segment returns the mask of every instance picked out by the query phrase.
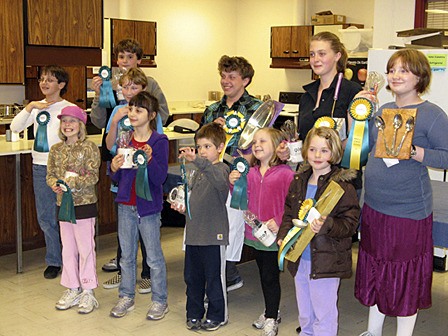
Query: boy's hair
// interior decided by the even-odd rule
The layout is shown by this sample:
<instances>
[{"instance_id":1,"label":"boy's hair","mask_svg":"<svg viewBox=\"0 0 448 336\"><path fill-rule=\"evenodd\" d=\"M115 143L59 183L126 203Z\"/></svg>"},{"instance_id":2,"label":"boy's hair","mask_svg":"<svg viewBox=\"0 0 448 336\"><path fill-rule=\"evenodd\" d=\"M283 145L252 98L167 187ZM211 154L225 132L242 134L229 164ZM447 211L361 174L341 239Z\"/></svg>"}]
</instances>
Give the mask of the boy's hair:
<instances>
[{"instance_id":1,"label":"boy's hair","mask_svg":"<svg viewBox=\"0 0 448 336\"><path fill-rule=\"evenodd\" d=\"M218 65L218 70L220 75L223 71L228 72L237 71L241 75L242 79L249 79L248 83L246 87L250 84L254 75L254 70L252 66L245 58L236 56L232 57L225 55L220 58Z\"/></svg>"},{"instance_id":2,"label":"boy's hair","mask_svg":"<svg viewBox=\"0 0 448 336\"><path fill-rule=\"evenodd\" d=\"M328 31L324 31L314 35L311 37L310 42L315 41L324 41L329 43L331 49L336 53L340 52L341 56L337 63L337 72L344 72L346 68L348 57L348 55L344 45L340 40L338 36Z\"/></svg>"},{"instance_id":3,"label":"boy's hair","mask_svg":"<svg viewBox=\"0 0 448 336\"><path fill-rule=\"evenodd\" d=\"M78 139L82 142L86 139L87 133L86 126L80 119L79 121L79 126ZM67 137L62 133L61 128L60 126L59 129L58 135L61 140L65 142L67 139ZM60 125L62 125L62 118L61 121Z\"/></svg>"},{"instance_id":4,"label":"boy's hair","mask_svg":"<svg viewBox=\"0 0 448 336\"><path fill-rule=\"evenodd\" d=\"M156 117L157 119L157 112L159 109L159 104L157 98L153 96L149 93L147 91L143 91L131 98L132 99L128 102L130 107L134 106L136 107L145 108L148 112L148 120L150 115L150 114L154 112L155 113L155 117L151 120L150 121L149 125L151 130L156 130L157 128Z\"/></svg>"},{"instance_id":5,"label":"boy's hair","mask_svg":"<svg viewBox=\"0 0 448 336\"><path fill-rule=\"evenodd\" d=\"M331 152L331 157L329 161L330 164L337 164L341 161L343 153L342 145L338 134L335 130L328 127L313 127L308 133L304 141L302 149L302 156L305 161L309 160L308 159L308 150L310 146L311 139L316 136L326 139L327 144Z\"/></svg>"},{"instance_id":6,"label":"boy's hair","mask_svg":"<svg viewBox=\"0 0 448 336\"><path fill-rule=\"evenodd\" d=\"M148 84L148 81L146 76L142 70L138 68L131 68L125 73L121 76L119 80L119 84L122 86L128 81L134 84L138 85L142 85L143 89L145 90Z\"/></svg>"},{"instance_id":7,"label":"boy's hair","mask_svg":"<svg viewBox=\"0 0 448 336\"><path fill-rule=\"evenodd\" d=\"M282 141L286 140L284 133L283 134L280 130L270 127L266 127L264 128L258 129L255 133L255 134L259 132L260 131L264 131L268 133L270 137L271 143L272 144L274 149L274 153L272 157L269 162L269 167L271 167L279 165L285 162L278 157L276 150L276 149L280 144ZM260 161L253 156L253 161L251 165L260 165Z\"/></svg>"},{"instance_id":8,"label":"boy's hair","mask_svg":"<svg viewBox=\"0 0 448 336\"><path fill-rule=\"evenodd\" d=\"M55 65L47 65L49 66L44 66L41 71L41 75L49 75L53 76L57 79L58 83L65 83L65 85L60 91L60 96L61 96L67 92L67 89L69 81L69 75L67 71L63 68L59 66Z\"/></svg>"},{"instance_id":9,"label":"boy's hair","mask_svg":"<svg viewBox=\"0 0 448 336\"><path fill-rule=\"evenodd\" d=\"M195 143L196 141L197 143L198 139L202 139L205 138L209 140L218 148L221 144L225 144L226 140L226 134L224 130L219 124L212 122L205 125L199 129L195 135Z\"/></svg>"},{"instance_id":10,"label":"boy's hair","mask_svg":"<svg viewBox=\"0 0 448 336\"><path fill-rule=\"evenodd\" d=\"M118 55L121 51L122 53L127 52L136 54L138 60L142 59L143 55L143 50L140 44L137 40L133 39L122 39L114 48L114 54L118 59Z\"/></svg>"},{"instance_id":11,"label":"boy's hair","mask_svg":"<svg viewBox=\"0 0 448 336\"><path fill-rule=\"evenodd\" d=\"M401 61L402 66L413 74L418 77L418 81L415 88L418 93L424 93L428 89L431 79L431 68L428 60L426 56L421 52L415 49L401 49L393 54L388 61L386 68L388 73L397 61ZM388 86L387 84L386 89L390 90L389 84Z\"/></svg>"}]
</instances>

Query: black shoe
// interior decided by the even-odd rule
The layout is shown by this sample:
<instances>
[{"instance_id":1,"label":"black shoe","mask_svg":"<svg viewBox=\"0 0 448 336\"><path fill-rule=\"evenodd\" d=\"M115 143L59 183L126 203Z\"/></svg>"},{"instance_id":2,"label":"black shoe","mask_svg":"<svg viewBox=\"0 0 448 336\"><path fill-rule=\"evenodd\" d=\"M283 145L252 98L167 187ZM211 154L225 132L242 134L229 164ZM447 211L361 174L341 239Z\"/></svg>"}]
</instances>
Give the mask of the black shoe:
<instances>
[{"instance_id":1,"label":"black shoe","mask_svg":"<svg viewBox=\"0 0 448 336\"><path fill-rule=\"evenodd\" d=\"M207 331L214 331L216 330L227 323L226 321L222 322L214 321L206 319L202 324L201 328Z\"/></svg>"},{"instance_id":2,"label":"black shoe","mask_svg":"<svg viewBox=\"0 0 448 336\"><path fill-rule=\"evenodd\" d=\"M296 328L297 335L298 333L299 335L301 331L301 327L300 326Z\"/></svg>"},{"instance_id":3,"label":"black shoe","mask_svg":"<svg viewBox=\"0 0 448 336\"><path fill-rule=\"evenodd\" d=\"M44 272L44 277L47 279L52 279L56 278L61 270L61 267L55 266L48 266Z\"/></svg>"},{"instance_id":4,"label":"black shoe","mask_svg":"<svg viewBox=\"0 0 448 336\"><path fill-rule=\"evenodd\" d=\"M192 330L197 330L201 329L202 323L203 322L199 319L196 319L188 318L186 324L187 329Z\"/></svg>"}]
</instances>

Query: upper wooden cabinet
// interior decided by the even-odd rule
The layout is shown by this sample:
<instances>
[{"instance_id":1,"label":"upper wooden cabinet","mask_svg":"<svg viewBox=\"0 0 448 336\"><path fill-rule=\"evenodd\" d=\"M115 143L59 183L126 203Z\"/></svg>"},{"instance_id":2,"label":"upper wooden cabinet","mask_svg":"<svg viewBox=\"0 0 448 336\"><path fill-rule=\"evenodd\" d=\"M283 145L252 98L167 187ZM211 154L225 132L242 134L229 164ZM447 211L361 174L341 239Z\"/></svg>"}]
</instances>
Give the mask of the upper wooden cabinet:
<instances>
[{"instance_id":1,"label":"upper wooden cabinet","mask_svg":"<svg viewBox=\"0 0 448 336\"><path fill-rule=\"evenodd\" d=\"M288 26L284 27L271 27L271 57L273 58L277 57L284 58L309 57L309 41L313 31L313 26Z\"/></svg>"},{"instance_id":2,"label":"upper wooden cabinet","mask_svg":"<svg viewBox=\"0 0 448 336\"><path fill-rule=\"evenodd\" d=\"M23 6L22 1L12 0L4 0L0 2L0 26L2 37L2 41L0 44L0 83L17 84L24 84L24 55L23 32Z\"/></svg>"},{"instance_id":3,"label":"upper wooden cabinet","mask_svg":"<svg viewBox=\"0 0 448 336\"><path fill-rule=\"evenodd\" d=\"M70 0L66 1L54 0L27 0L27 17L28 35L27 45L54 46L88 47L97 48L102 48L103 1L104 0ZM13 2L12 0L6 2Z\"/></svg>"},{"instance_id":4,"label":"upper wooden cabinet","mask_svg":"<svg viewBox=\"0 0 448 336\"><path fill-rule=\"evenodd\" d=\"M113 52L117 43L124 39L131 38L136 39L141 45L143 49L143 58L140 67L155 67L154 57L157 53L156 44L156 22L138 21L133 20L111 19L111 39L112 43L111 46L112 64L116 65L116 56Z\"/></svg>"}]
</instances>

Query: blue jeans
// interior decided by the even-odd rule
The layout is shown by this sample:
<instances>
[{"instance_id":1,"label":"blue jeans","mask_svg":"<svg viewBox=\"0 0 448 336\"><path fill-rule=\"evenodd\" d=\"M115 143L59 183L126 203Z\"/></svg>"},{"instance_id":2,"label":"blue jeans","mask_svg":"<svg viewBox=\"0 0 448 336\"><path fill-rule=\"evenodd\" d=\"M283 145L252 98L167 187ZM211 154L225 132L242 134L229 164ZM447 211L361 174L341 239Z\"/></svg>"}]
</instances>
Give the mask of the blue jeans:
<instances>
[{"instance_id":1,"label":"blue jeans","mask_svg":"<svg viewBox=\"0 0 448 336\"><path fill-rule=\"evenodd\" d=\"M35 202L38 222L40 227L44 234L46 246L46 253L45 260L47 265L52 266L62 266L62 260L60 236L60 231L57 216L56 195L46 182L47 166L33 164L33 183L35 198Z\"/></svg>"},{"instance_id":2,"label":"blue jeans","mask_svg":"<svg viewBox=\"0 0 448 336\"><path fill-rule=\"evenodd\" d=\"M167 303L167 288L166 265L161 246L160 237L160 228L161 224L160 217L160 213L143 217L139 216L136 207L122 204L118 204L118 232L120 244L122 252L120 263L122 279L119 289L119 296L134 298L135 294L136 274L137 265L136 262L138 246L139 230L146 248L147 258L147 263L150 268L150 272L152 293L152 302Z\"/></svg>"}]
</instances>

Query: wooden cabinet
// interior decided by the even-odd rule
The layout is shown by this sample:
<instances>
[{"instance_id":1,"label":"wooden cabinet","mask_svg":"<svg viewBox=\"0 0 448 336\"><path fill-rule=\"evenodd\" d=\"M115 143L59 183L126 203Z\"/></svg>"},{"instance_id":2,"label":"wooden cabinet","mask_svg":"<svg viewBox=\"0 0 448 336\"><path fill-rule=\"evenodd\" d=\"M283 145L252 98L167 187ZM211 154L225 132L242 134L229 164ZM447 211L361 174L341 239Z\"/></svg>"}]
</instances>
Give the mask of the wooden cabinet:
<instances>
[{"instance_id":1,"label":"wooden cabinet","mask_svg":"<svg viewBox=\"0 0 448 336\"><path fill-rule=\"evenodd\" d=\"M140 66L143 67L155 67L156 65L154 59L157 53L156 44L156 22L138 21L133 20L111 19L111 53L112 57L111 64L116 64L116 55L114 53L114 48L117 44L119 42L124 39L131 38L136 39L141 45L143 49L143 57Z\"/></svg>"},{"instance_id":2,"label":"wooden cabinet","mask_svg":"<svg viewBox=\"0 0 448 336\"><path fill-rule=\"evenodd\" d=\"M70 0L66 1L54 0L39 0L39 1L27 0L27 44L32 45L57 46L86 47L91 47L102 48L103 0Z\"/></svg>"},{"instance_id":3,"label":"wooden cabinet","mask_svg":"<svg viewBox=\"0 0 448 336\"><path fill-rule=\"evenodd\" d=\"M12 0L4 0L0 2L0 27L2 34L2 41L0 44L0 83L17 84L24 84L24 54L23 31L23 6L22 1Z\"/></svg>"},{"instance_id":4,"label":"wooden cabinet","mask_svg":"<svg viewBox=\"0 0 448 336\"><path fill-rule=\"evenodd\" d=\"M88 108L87 107L87 70L85 66L64 66L64 69L68 72L69 76L68 91L64 94L63 98L75 104L84 109ZM38 80L40 77L40 73L41 67L33 66L27 66L26 71L26 75L25 98L31 101L36 100L40 100L44 98L40 90Z\"/></svg>"},{"instance_id":5,"label":"wooden cabinet","mask_svg":"<svg viewBox=\"0 0 448 336\"><path fill-rule=\"evenodd\" d=\"M288 58L309 57L309 41L313 31L313 26L287 26L283 27L271 27L271 58Z\"/></svg>"}]
</instances>

